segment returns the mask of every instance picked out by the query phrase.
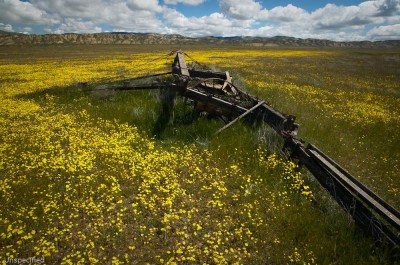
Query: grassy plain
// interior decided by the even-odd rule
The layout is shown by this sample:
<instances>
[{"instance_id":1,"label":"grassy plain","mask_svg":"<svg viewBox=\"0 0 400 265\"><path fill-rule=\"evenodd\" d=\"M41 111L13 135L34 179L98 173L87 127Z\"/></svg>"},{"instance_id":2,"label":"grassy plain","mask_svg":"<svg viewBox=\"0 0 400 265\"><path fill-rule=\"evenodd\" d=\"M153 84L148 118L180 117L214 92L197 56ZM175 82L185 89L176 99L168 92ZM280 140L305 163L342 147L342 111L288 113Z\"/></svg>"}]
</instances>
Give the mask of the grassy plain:
<instances>
[{"instance_id":1,"label":"grassy plain","mask_svg":"<svg viewBox=\"0 0 400 265\"><path fill-rule=\"evenodd\" d=\"M47 264L165 264L232 264L384 264L389 262L384 252L374 248L372 240L362 234L351 221L312 179L264 147L266 128L251 128L239 123L218 136L212 135L223 124L205 117L191 119L192 111L180 98L176 99L172 119L158 140L153 137L153 130L160 113L160 94L156 91L131 91L111 92L95 88L101 82L129 78L144 74L168 71L173 57L165 54L180 47L123 46L86 46L0 47L0 201L0 257L45 257ZM301 137L317 145L399 209L399 128L400 51L234 49L211 47L182 47L186 52L198 61L222 70L228 70L247 91L269 101L276 108L299 117Z\"/></svg>"},{"instance_id":2,"label":"grassy plain","mask_svg":"<svg viewBox=\"0 0 400 265\"><path fill-rule=\"evenodd\" d=\"M240 76L250 92L268 101L279 110L297 116L297 121L301 124L300 137L318 146L380 195L396 206L400 206L400 180L398 176L400 169L400 140L399 136L400 122L400 58L399 51L363 50L284 50L268 50L244 53L240 56L231 56L228 52L211 61L225 69L229 68Z\"/></svg>"}]
</instances>

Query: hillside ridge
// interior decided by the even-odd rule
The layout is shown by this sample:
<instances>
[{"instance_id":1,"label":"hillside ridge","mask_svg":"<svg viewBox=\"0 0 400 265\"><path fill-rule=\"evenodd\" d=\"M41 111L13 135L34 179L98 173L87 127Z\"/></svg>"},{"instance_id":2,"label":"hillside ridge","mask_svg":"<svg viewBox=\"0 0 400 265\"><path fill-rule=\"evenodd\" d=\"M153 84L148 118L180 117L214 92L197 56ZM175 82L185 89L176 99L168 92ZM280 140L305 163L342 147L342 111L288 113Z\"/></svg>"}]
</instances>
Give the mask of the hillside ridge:
<instances>
[{"instance_id":1,"label":"hillside ridge","mask_svg":"<svg viewBox=\"0 0 400 265\"><path fill-rule=\"evenodd\" d=\"M243 36L221 37L212 36L193 38L175 34L137 33L121 32L82 34L73 33L57 34L47 34L43 35L29 34L30 35L3 31L0 31L0 46L21 45L42 45L85 44L89 45L102 44L159 44L184 45L203 44L248 46L259 47L280 47L284 46L293 47L338 47L361 48L400 48L400 40L368 41L358 41L344 42L320 39L304 39L284 36L266 37L255 37Z\"/></svg>"}]
</instances>

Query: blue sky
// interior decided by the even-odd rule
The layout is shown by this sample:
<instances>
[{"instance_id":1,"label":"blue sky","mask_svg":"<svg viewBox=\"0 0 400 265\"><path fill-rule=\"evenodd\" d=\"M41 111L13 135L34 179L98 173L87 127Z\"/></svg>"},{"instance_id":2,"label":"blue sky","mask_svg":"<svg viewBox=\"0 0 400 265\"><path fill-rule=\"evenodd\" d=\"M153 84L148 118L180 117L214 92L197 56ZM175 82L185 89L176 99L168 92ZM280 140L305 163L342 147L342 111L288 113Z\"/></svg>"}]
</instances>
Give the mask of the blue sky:
<instances>
[{"instance_id":1,"label":"blue sky","mask_svg":"<svg viewBox=\"0 0 400 265\"><path fill-rule=\"evenodd\" d=\"M299 7L303 8L308 11L313 11L319 8L323 7L327 4L332 3L338 5L344 5L346 6L357 5L365 1L356 1L340 0L332 1L302 0L298 0L294 1L288 0L265 0L263 1L258 1L264 8L271 9L277 6L286 6L290 4ZM201 4L195 7L187 5L181 4L177 4L177 10L180 10L184 14L188 16L203 16L215 12L219 12L219 1L206 1Z\"/></svg>"},{"instance_id":2,"label":"blue sky","mask_svg":"<svg viewBox=\"0 0 400 265\"><path fill-rule=\"evenodd\" d=\"M400 39L400 0L372 0L364 1L326 0L322 1L310 0L205 0L0 0L0 30L19 32L29 34L94 33L114 31L155 33L166 34L178 34L191 37L214 36L255 36L270 37L280 35L302 38L313 38L343 41Z\"/></svg>"}]
</instances>

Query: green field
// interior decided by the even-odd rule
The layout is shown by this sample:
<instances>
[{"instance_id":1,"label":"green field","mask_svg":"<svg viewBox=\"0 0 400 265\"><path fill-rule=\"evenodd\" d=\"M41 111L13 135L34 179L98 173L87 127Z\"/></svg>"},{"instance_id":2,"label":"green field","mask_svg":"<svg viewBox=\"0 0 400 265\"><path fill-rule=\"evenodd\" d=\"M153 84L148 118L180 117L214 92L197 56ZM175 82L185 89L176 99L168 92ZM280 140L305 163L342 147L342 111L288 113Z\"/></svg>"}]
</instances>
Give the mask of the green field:
<instances>
[{"instance_id":1,"label":"green field","mask_svg":"<svg viewBox=\"0 0 400 265\"><path fill-rule=\"evenodd\" d=\"M216 137L215 132L223 126L222 122L197 113L179 97L175 99L171 118L160 132L159 127L162 94L158 91L111 91L100 88L103 83L170 70L173 56L166 56L169 52L181 48L195 60L212 68L230 72L238 86L266 101L280 111L296 116L300 125L299 136L320 148L388 202L399 210L400 124L400 51L392 50L296 49L253 49L217 47L103 46L62 46L0 47L0 202L0 256L12 258L23 257L44 257L47 264L335 264L391 264L386 251L375 247L372 239L365 235L307 172L282 159L276 154L282 143L266 125L250 126L239 122Z\"/></svg>"}]
</instances>

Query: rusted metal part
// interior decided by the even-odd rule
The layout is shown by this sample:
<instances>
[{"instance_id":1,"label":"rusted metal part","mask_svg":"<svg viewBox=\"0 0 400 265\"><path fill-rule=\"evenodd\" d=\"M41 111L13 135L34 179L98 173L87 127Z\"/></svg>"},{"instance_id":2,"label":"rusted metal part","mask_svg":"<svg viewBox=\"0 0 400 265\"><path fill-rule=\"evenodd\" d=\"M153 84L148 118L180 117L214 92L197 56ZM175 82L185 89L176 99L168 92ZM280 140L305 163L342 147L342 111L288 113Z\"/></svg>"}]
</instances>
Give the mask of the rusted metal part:
<instances>
[{"instance_id":1,"label":"rusted metal part","mask_svg":"<svg viewBox=\"0 0 400 265\"><path fill-rule=\"evenodd\" d=\"M253 107L248 110L244 113L239 116L235 119L233 120L229 123L217 131L216 134L218 134L235 123L236 122L241 119L247 115L248 115L257 108L261 105L264 104L264 101L261 101Z\"/></svg>"},{"instance_id":2,"label":"rusted metal part","mask_svg":"<svg viewBox=\"0 0 400 265\"><path fill-rule=\"evenodd\" d=\"M286 115L281 113L262 101L258 101L256 98L249 96L250 99L254 101L253 106L247 108L218 97L212 93L207 93L207 89L223 90L226 82L230 83L228 73L223 77L216 77L225 82L221 87L213 87L204 83L205 78L215 78L212 73L202 73L201 80L183 90L182 96L193 99L206 105L209 104L221 110L221 112L228 113L232 117L236 116L233 122L239 119L245 115L253 115L257 116L261 114L264 122L271 126L275 131L285 139L285 144L284 148L291 153L290 157L297 160L307 168L338 203L341 206L352 216L358 226L373 236L379 243L387 245L392 252L394 257L400 257L400 223L399 212L384 201L371 191L339 165L313 145L306 146L303 140L297 138L297 133L299 125L295 123L295 117L291 115ZM232 122L227 125L218 131L219 132L232 124ZM176 60L180 61L184 59L178 55ZM239 89L237 94L244 94ZM220 72L218 75L223 76Z\"/></svg>"},{"instance_id":3,"label":"rusted metal part","mask_svg":"<svg viewBox=\"0 0 400 265\"><path fill-rule=\"evenodd\" d=\"M217 133L228 127L236 121L244 117L254 119L260 118L285 140L284 149L290 159L296 160L307 168L338 203L342 207L352 216L356 224L376 239L378 243L388 245L394 258L400 258L400 213L365 186L339 165L313 145L305 145L305 142L297 137L297 133L299 126L295 121L295 116L283 114L266 103L241 91L233 85L229 73L216 72L201 70L188 69L182 51L178 51L172 66L172 74L175 78L175 84L166 84L143 86L127 86L119 89L123 90L148 89L167 87L176 91L183 97L193 100L197 109L222 117L226 117L232 121L222 128Z\"/></svg>"}]
</instances>

